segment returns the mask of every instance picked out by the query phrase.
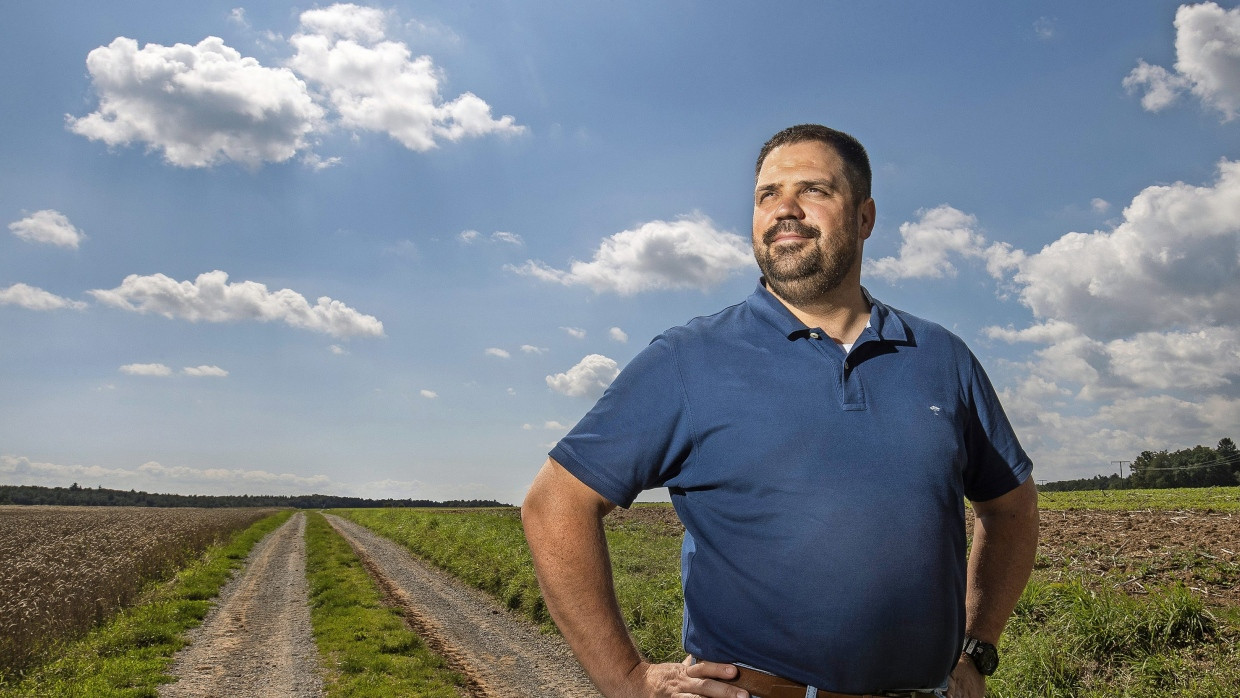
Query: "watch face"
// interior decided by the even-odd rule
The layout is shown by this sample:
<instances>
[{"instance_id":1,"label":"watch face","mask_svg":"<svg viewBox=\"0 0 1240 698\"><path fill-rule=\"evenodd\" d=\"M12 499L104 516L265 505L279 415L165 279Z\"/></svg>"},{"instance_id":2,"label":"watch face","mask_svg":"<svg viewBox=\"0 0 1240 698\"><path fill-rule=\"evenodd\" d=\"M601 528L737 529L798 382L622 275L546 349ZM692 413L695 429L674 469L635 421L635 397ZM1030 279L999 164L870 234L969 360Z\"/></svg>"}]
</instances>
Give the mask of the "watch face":
<instances>
[{"instance_id":1,"label":"watch face","mask_svg":"<svg viewBox=\"0 0 1240 698\"><path fill-rule=\"evenodd\" d=\"M988 676L992 675L997 668L999 662L997 652L994 646L988 644L980 643L972 656L977 666L979 673Z\"/></svg>"}]
</instances>

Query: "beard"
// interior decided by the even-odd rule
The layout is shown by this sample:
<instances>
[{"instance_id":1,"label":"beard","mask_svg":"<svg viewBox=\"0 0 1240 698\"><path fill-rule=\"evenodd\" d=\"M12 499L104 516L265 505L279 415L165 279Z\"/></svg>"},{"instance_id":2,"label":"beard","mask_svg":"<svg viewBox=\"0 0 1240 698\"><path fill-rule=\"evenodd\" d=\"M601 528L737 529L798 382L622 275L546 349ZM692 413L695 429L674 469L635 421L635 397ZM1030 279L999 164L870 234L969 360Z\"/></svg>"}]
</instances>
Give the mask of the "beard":
<instances>
[{"instance_id":1,"label":"beard","mask_svg":"<svg viewBox=\"0 0 1240 698\"><path fill-rule=\"evenodd\" d=\"M779 221L763 233L761 247L755 240L754 249L755 258L769 288L778 296L788 302L797 305L818 301L840 286L856 263L858 251L851 240L829 247L823 246L826 241L820 229L795 220L788 219ZM794 246L786 245L776 248L771 245L778 234L791 231L808 239ZM840 233L854 232L855 225L848 221Z\"/></svg>"}]
</instances>

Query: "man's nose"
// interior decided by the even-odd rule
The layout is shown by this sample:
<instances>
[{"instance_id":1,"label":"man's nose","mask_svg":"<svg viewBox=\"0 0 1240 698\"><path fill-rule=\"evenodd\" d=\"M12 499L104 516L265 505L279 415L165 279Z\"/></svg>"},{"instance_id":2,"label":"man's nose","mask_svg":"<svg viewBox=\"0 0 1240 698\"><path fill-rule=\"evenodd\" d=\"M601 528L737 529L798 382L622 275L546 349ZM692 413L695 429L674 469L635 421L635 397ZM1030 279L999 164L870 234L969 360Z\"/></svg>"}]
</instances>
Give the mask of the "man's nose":
<instances>
[{"instance_id":1,"label":"man's nose","mask_svg":"<svg viewBox=\"0 0 1240 698\"><path fill-rule=\"evenodd\" d=\"M799 220L804 218L804 212L795 196L791 195L781 196L774 212L776 220L791 219L795 219Z\"/></svg>"}]
</instances>

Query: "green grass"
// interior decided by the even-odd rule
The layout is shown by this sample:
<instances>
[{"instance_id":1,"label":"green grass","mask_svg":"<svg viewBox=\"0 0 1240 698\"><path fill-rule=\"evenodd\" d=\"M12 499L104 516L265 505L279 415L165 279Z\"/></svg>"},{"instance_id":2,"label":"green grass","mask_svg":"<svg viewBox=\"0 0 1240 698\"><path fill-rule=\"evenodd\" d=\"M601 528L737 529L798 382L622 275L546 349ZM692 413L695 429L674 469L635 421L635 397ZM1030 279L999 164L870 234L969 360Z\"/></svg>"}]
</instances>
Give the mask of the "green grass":
<instances>
[{"instance_id":1,"label":"green grass","mask_svg":"<svg viewBox=\"0 0 1240 698\"><path fill-rule=\"evenodd\" d=\"M1039 493L1039 507L1048 510L1075 509L1118 510L1208 510L1223 512L1240 511L1240 487L1211 487L1206 488L1157 489L1147 490L1112 490Z\"/></svg>"},{"instance_id":2,"label":"green grass","mask_svg":"<svg viewBox=\"0 0 1240 698\"><path fill-rule=\"evenodd\" d=\"M1240 695L1240 653L1237 649L1237 614L1232 610L1216 615L1181 585L1153 589L1147 597L1133 597L1114 590L1089 590L1082 582L1046 583L1035 579L1028 584L1004 635L1001 650L1003 664L989 683L991 695L1003 698L1043 697L1050 698L1159 697L1210 698Z\"/></svg>"},{"instance_id":3,"label":"green grass","mask_svg":"<svg viewBox=\"0 0 1240 698\"><path fill-rule=\"evenodd\" d=\"M307 522L307 576L310 592L313 633L327 672L325 686L328 696L418 696L426 698L454 698L459 695L454 687L463 685L463 677L447 668L442 658L430 651L416 634L406 629L398 611L384 605L378 590L347 542L337 535L321 514L312 513Z\"/></svg>"},{"instance_id":4,"label":"green grass","mask_svg":"<svg viewBox=\"0 0 1240 698\"><path fill-rule=\"evenodd\" d=\"M359 509L336 512L404 546L417 555L491 595L508 608L518 612L549 631L554 629L539 590L516 508L479 510L394 509ZM679 576L679 536L669 536L636 525L608 529L607 536L616 575L616 591L624 616L642 652L652 659L667 661L683 659L680 638L682 600Z\"/></svg>"},{"instance_id":5,"label":"green grass","mask_svg":"<svg viewBox=\"0 0 1240 698\"><path fill-rule=\"evenodd\" d=\"M0 697L31 696L153 697L157 695L157 686L172 679L166 672L176 651L186 644L185 631L201 623L215 597L258 540L287 520L293 512L285 511L263 519L236 535L226 543L210 547L198 560L179 571L172 580L147 588L138 604L123 611L79 640L65 644L55 653L59 659L28 671L22 680L0 685Z\"/></svg>"}]
</instances>

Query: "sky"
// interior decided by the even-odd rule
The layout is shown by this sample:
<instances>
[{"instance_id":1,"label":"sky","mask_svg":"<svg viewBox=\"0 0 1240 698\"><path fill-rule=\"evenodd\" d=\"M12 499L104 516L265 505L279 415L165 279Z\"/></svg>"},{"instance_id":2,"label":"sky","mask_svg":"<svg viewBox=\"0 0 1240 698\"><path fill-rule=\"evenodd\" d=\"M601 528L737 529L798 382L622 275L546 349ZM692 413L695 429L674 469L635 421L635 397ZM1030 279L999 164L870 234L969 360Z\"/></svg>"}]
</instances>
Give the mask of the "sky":
<instances>
[{"instance_id":1,"label":"sky","mask_svg":"<svg viewBox=\"0 0 1240 698\"><path fill-rule=\"evenodd\" d=\"M1240 435L1240 8L1166 2L701 2L696 0L341 4L15 0L0 31L0 484L121 488L191 494L323 494L519 502L550 447L586 412L617 372L660 331L744 300L759 279L749 246L754 160L763 141L790 124L820 122L858 136L873 160L877 225L866 245L863 284L880 301L942 324L964 339L986 367L1041 481L1110 474L1145 450L1178 449Z\"/></svg>"}]
</instances>

